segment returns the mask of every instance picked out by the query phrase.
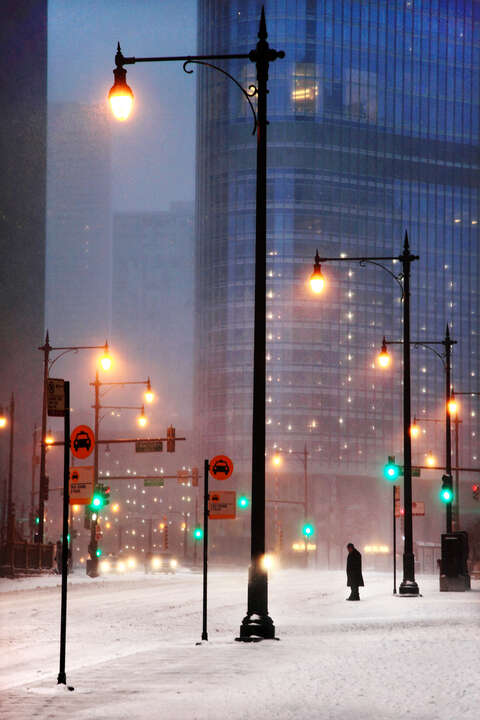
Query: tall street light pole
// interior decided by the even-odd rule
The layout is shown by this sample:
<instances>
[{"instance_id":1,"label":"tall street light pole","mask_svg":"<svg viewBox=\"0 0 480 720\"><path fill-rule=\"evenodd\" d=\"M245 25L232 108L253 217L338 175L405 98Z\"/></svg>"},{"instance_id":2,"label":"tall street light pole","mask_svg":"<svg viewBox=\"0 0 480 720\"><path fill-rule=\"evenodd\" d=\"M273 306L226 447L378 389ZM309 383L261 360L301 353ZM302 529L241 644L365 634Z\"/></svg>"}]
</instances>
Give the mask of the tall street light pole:
<instances>
[{"instance_id":1,"label":"tall street light pole","mask_svg":"<svg viewBox=\"0 0 480 720\"><path fill-rule=\"evenodd\" d=\"M415 580L413 544L412 499L412 470L410 429L411 415L410 324L410 283L411 263L420 257L410 253L408 235L405 231L403 253L397 256L375 257L333 257L321 258L317 251L314 264L314 270L310 279L312 290L317 293L323 292L325 280L321 271L321 263L332 262L358 262L362 266L366 264L371 264L384 270L395 280L401 289L403 305L403 430L404 452L404 530L405 534L403 560L403 579L399 589L399 594L407 596L419 595L419 587ZM381 263L384 261L400 261L402 265L402 272L397 275Z\"/></svg>"},{"instance_id":2,"label":"tall street light pole","mask_svg":"<svg viewBox=\"0 0 480 720\"><path fill-rule=\"evenodd\" d=\"M268 75L270 63L285 56L284 52L269 47L264 8L262 6L257 45L249 53L193 56L150 57L146 58L124 57L119 46L115 57L114 84L110 91L109 96L114 114L121 120L127 119L133 100L133 94L126 82L126 71L123 66L140 62L158 62L181 61L186 72L193 72L187 67L191 64L203 65L218 71L225 75L237 85L247 100L254 116L254 132L257 136L256 173L256 222L253 378L252 467L251 546L251 564L249 569L247 613L241 624L239 640L245 641L275 638L275 627L268 613L268 584L267 571L263 563L265 552L265 398L266 372L266 247L267 113ZM250 94L227 71L209 62L213 60L231 60L236 59L249 60L256 64L257 78L257 87L250 87ZM257 96L257 114L250 99Z\"/></svg>"},{"instance_id":3,"label":"tall street light pole","mask_svg":"<svg viewBox=\"0 0 480 720\"><path fill-rule=\"evenodd\" d=\"M79 350L96 349L104 349L104 355L101 360L105 370L110 367L109 347L107 340L104 345L92 346L76 346L54 347L49 344L49 334L47 329L44 345L37 348L42 351L44 360L43 369L42 417L41 428L40 463L40 481L39 504L38 516L39 518L38 528L35 537L36 542L43 543L44 535L44 506L45 498L44 493L47 482L46 469L46 446L45 439L47 431L47 406L48 382L50 371L55 362L61 357L71 352L78 352ZM50 353L53 351L61 351L58 356L50 361Z\"/></svg>"},{"instance_id":4,"label":"tall street light pole","mask_svg":"<svg viewBox=\"0 0 480 720\"><path fill-rule=\"evenodd\" d=\"M449 328L447 323L445 336L443 340L439 341L421 340L423 341L411 341L411 345L415 347L422 347L431 351L440 359L444 367L445 375L445 471L451 490L453 487L451 453L451 415L453 414L452 405L451 368L451 349L453 345L457 344L457 340L451 340ZM444 500L446 507L446 533L452 533L452 496L449 500ZM434 349L432 345L443 345L445 349L443 354ZM390 344L402 344L403 341L398 342L394 341L389 341L383 338L383 346Z\"/></svg>"}]
</instances>

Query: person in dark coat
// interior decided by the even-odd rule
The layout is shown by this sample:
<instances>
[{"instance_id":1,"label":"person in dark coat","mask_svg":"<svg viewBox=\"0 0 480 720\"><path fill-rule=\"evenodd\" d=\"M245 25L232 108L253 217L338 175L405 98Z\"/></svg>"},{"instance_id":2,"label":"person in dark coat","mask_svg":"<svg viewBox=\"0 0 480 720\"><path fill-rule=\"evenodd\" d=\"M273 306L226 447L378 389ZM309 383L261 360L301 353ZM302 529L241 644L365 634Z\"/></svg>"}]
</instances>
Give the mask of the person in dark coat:
<instances>
[{"instance_id":1,"label":"person in dark coat","mask_svg":"<svg viewBox=\"0 0 480 720\"><path fill-rule=\"evenodd\" d=\"M348 543L347 546L348 553L346 569L347 575L347 586L351 588L351 593L347 600L352 601L359 601L359 586L363 587L364 583L362 573L362 559L361 554L355 547L353 543Z\"/></svg>"}]
</instances>

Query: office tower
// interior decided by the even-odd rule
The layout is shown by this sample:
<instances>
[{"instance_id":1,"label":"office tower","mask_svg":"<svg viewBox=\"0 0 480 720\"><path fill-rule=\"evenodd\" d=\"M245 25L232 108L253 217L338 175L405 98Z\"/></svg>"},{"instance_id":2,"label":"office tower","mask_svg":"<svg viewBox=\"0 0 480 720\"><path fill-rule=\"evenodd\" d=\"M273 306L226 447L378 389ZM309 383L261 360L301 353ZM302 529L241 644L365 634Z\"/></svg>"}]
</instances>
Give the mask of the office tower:
<instances>
[{"instance_id":1,"label":"office tower","mask_svg":"<svg viewBox=\"0 0 480 720\"><path fill-rule=\"evenodd\" d=\"M2 351L0 382L0 404L6 405L14 391L16 400L13 478L13 498L17 505L17 518L28 513L31 484L32 433L34 424L40 418L42 371L37 348L42 339L44 323L45 192L46 188L47 53L47 0L26 0L22 3L6 0L0 6L0 61L3 69L0 93L2 112L2 130L0 136L2 171L0 179L0 336ZM4 490L8 464L8 427L0 434L1 502L4 511L6 496Z\"/></svg>"},{"instance_id":2,"label":"office tower","mask_svg":"<svg viewBox=\"0 0 480 720\"><path fill-rule=\"evenodd\" d=\"M116 213L114 217L113 246L112 342L125 369L123 376L142 380L150 376L158 401L146 409L164 435L168 423L191 430L192 422L193 307L194 279L193 207L191 203L173 202L168 211Z\"/></svg>"},{"instance_id":3,"label":"office tower","mask_svg":"<svg viewBox=\"0 0 480 720\"><path fill-rule=\"evenodd\" d=\"M49 330L52 345L90 345L104 342L109 333L111 317L111 134L108 107L72 103L52 103L49 108L48 141L46 308L46 326Z\"/></svg>"},{"instance_id":4,"label":"office tower","mask_svg":"<svg viewBox=\"0 0 480 720\"><path fill-rule=\"evenodd\" d=\"M401 288L381 268L345 263L324 266L328 286L322 296L313 298L307 285L316 249L324 256L398 255L402 250L404 231L408 230L412 252L421 257L412 267L412 339L442 341L448 322L455 345L453 379L456 389L478 391L479 331L479 48L480 3L447 1L275 0L265 3L269 42L287 56L270 66L269 83L267 263L267 469L275 447L298 452L308 444L311 513L316 521L335 525L338 548L354 530L364 543L387 533L389 492L380 473L388 455L402 455L401 353L392 345L393 367L385 374L374 365L383 338L401 340ZM219 73L199 71L197 133L197 262L196 419L206 456L219 447L237 462L239 484L250 482L255 214L255 140L249 135L250 111L242 93ZM247 53L255 44L262 1L199 2L198 53ZM444 418L445 377L442 362L427 349L412 348L412 415L435 420ZM414 482L414 500L426 500L428 511L423 525L415 525L416 539L430 537L444 527L437 471ZM465 466L479 466L475 399L465 399L460 434L460 455ZM301 470L287 455L282 473L270 474L270 492L283 499L302 499ZM440 461L444 455L444 424L425 422L421 441L413 449L413 464L422 464L431 445ZM241 60L224 65L245 87L255 82L254 64ZM287 520L294 534L302 516ZM400 265L385 264L397 275Z\"/></svg>"}]
</instances>

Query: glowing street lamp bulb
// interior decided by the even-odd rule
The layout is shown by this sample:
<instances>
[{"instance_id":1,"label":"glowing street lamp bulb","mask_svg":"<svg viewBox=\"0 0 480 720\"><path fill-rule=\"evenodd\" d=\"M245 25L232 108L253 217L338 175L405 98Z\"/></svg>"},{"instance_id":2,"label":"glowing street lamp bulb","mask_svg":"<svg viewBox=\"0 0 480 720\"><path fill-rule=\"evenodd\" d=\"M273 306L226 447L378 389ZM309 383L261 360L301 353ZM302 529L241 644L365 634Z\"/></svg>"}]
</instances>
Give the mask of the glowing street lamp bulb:
<instances>
[{"instance_id":1,"label":"glowing street lamp bulb","mask_svg":"<svg viewBox=\"0 0 480 720\"><path fill-rule=\"evenodd\" d=\"M54 442L54 438L50 430L48 432L45 438L45 444L48 445L52 445Z\"/></svg>"},{"instance_id":2,"label":"glowing street lamp bulb","mask_svg":"<svg viewBox=\"0 0 480 720\"><path fill-rule=\"evenodd\" d=\"M115 503L112 507L112 511L115 513L117 513L119 511L120 507L118 503Z\"/></svg>"},{"instance_id":3,"label":"glowing street lamp bulb","mask_svg":"<svg viewBox=\"0 0 480 720\"><path fill-rule=\"evenodd\" d=\"M148 403L152 403L154 399L154 394L151 388L150 379L149 377L147 381L147 386L146 390L144 394L145 400Z\"/></svg>"},{"instance_id":4,"label":"glowing street lamp bulb","mask_svg":"<svg viewBox=\"0 0 480 720\"><path fill-rule=\"evenodd\" d=\"M378 356L377 361L380 367L385 369L390 365L391 359L387 349L385 338L383 338L382 346L380 354Z\"/></svg>"},{"instance_id":5,"label":"glowing street lamp bulb","mask_svg":"<svg viewBox=\"0 0 480 720\"><path fill-rule=\"evenodd\" d=\"M126 76L127 72L122 66L118 66L113 70L114 76L114 84L110 90L108 96L113 114L117 120L124 121L128 119L133 105L133 92L126 82ZM119 44L118 47L116 60L121 62L121 52Z\"/></svg>"},{"instance_id":6,"label":"glowing street lamp bulb","mask_svg":"<svg viewBox=\"0 0 480 720\"><path fill-rule=\"evenodd\" d=\"M275 454L272 459L273 464L278 467L279 466L282 464L282 458L280 454Z\"/></svg>"},{"instance_id":7,"label":"glowing street lamp bulb","mask_svg":"<svg viewBox=\"0 0 480 720\"><path fill-rule=\"evenodd\" d=\"M420 428L417 423L415 417L413 423L410 427L410 436L414 439L418 437L420 433Z\"/></svg>"},{"instance_id":8,"label":"glowing street lamp bulb","mask_svg":"<svg viewBox=\"0 0 480 720\"><path fill-rule=\"evenodd\" d=\"M324 290L325 284L325 280L321 270L320 259L319 254L317 249L314 261L313 272L310 278L310 285L312 292L316 294L320 294Z\"/></svg>"},{"instance_id":9,"label":"glowing street lamp bulb","mask_svg":"<svg viewBox=\"0 0 480 720\"><path fill-rule=\"evenodd\" d=\"M0 415L0 428L4 428L5 427L7 423L7 419L3 412L1 412Z\"/></svg>"},{"instance_id":10,"label":"glowing street lamp bulb","mask_svg":"<svg viewBox=\"0 0 480 720\"><path fill-rule=\"evenodd\" d=\"M451 399L450 399L447 405L447 408L450 415L454 415L456 414L458 410L458 406L457 401L453 398Z\"/></svg>"},{"instance_id":11,"label":"glowing street lamp bulb","mask_svg":"<svg viewBox=\"0 0 480 720\"><path fill-rule=\"evenodd\" d=\"M436 460L432 452L430 450L426 458L426 462L428 466L433 467L436 465Z\"/></svg>"},{"instance_id":12,"label":"glowing street lamp bulb","mask_svg":"<svg viewBox=\"0 0 480 720\"><path fill-rule=\"evenodd\" d=\"M140 427L145 427L147 423L147 419L145 415L144 416L144 412L143 407L141 413L139 416L137 420L138 423Z\"/></svg>"},{"instance_id":13,"label":"glowing street lamp bulb","mask_svg":"<svg viewBox=\"0 0 480 720\"><path fill-rule=\"evenodd\" d=\"M108 342L106 342L104 347L104 351L103 354L100 359L100 363L103 370L108 370L110 369L112 365L112 361L111 357L109 353L109 349Z\"/></svg>"}]
</instances>

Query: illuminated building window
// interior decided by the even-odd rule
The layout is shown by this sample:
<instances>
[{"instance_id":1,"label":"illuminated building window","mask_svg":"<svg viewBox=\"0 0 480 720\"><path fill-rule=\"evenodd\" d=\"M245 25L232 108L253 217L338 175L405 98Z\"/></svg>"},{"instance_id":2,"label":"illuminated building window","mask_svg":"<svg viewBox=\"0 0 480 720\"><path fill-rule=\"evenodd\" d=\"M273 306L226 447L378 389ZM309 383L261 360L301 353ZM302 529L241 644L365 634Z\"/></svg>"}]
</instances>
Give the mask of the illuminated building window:
<instances>
[{"instance_id":1,"label":"illuminated building window","mask_svg":"<svg viewBox=\"0 0 480 720\"><path fill-rule=\"evenodd\" d=\"M293 80L292 98L295 114L314 115L317 111L321 113L321 105L319 108L320 92L320 83L317 75L318 69L313 63L297 63L295 69Z\"/></svg>"}]
</instances>

